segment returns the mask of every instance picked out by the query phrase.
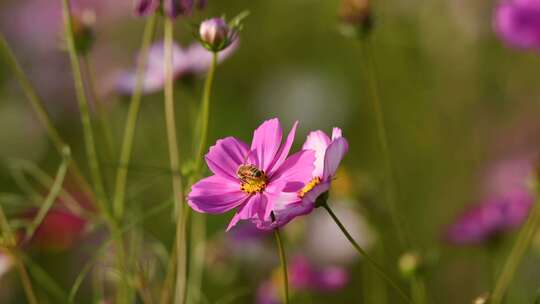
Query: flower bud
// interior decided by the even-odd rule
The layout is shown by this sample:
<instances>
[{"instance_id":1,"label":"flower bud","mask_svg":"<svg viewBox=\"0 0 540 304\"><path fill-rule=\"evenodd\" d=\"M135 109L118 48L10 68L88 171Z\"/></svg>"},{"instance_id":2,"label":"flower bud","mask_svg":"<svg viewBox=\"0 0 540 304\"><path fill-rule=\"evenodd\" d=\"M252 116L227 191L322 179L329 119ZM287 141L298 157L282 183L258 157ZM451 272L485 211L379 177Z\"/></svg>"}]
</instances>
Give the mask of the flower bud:
<instances>
[{"instance_id":1,"label":"flower bud","mask_svg":"<svg viewBox=\"0 0 540 304\"><path fill-rule=\"evenodd\" d=\"M79 14L73 15L72 19L73 31L75 42L75 46L80 54L84 55L88 53L92 47L95 39L94 34L94 28L96 17L94 10L84 10Z\"/></svg>"},{"instance_id":2,"label":"flower bud","mask_svg":"<svg viewBox=\"0 0 540 304\"><path fill-rule=\"evenodd\" d=\"M413 252L404 253L400 258L398 262L399 269L402 275L406 278L410 278L416 275L420 270L423 264L422 259L419 254Z\"/></svg>"},{"instance_id":3,"label":"flower bud","mask_svg":"<svg viewBox=\"0 0 540 304\"><path fill-rule=\"evenodd\" d=\"M199 29L200 40L206 48L214 52L220 51L227 47L232 42L233 36L233 32L227 23L221 18L212 18L202 22Z\"/></svg>"},{"instance_id":4,"label":"flower bud","mask_svg":"<svg viewBox=\"0 0 540 304\"><path fill-rule=\"evenodd\" d=\"M371 8L370 0L342 0L339 12L339 16L343 25L342 30L346 35L354 35L363 38L369 34L373 26L373 18Z\"/></svg>"},{"instance_id":5,"label":"flower bud","mask_svg":"<svg viewBox=\"0 0 540 304\"><path fill-rule=\"evenodd\" d=\"M194 0L163 0L163 6L166 17L167 16L170 18L174 19L181 15L186 16L191 14L193 10L194 4Z\"/></svg>"},{"instance_id":6,"label":"flower bud","mask_svg":"<svg viewBox=\"0 0 540 304\"><path fill-rule=\"evenodd\" d=\"M485 293L478 297L473 300L472 304L487 304L489 299L489 293Z\"/></svg>"},{"instance_id":7,"label":"flower bud","mask_svg":"<svg viewBox=\"0 0 540 304\"><path fill-rule=\"evenodd\" d=\"M136 15L141 16L147 16L152 14L156 12L159 8L160 4L160 0L137 0L135 4L135 11Z\"/></svg>"}]
</instances>

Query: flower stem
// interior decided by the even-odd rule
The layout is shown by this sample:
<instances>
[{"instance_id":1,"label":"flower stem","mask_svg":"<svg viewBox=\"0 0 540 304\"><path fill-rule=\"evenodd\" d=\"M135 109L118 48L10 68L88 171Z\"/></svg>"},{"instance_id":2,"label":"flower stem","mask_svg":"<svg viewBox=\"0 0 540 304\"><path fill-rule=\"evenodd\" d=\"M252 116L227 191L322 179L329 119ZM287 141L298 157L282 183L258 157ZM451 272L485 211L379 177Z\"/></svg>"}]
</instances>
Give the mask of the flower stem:
<instances>
[{"instance_id":1,"label":"flower stem","mask_svg":"<svg viewBox=\"0 0 540 304\"><path fill-rule=\"evenodd\" d=\"M129 287L127 277L127 267L125 263L125 255L122 237L117 234L120 228L110 213L107 203L107 197L105 191L97 154L93 131L88 102L85 92L77 49L75 45L70 7L70 0L62 0L63 16L65 27L65 37L67 44L67 49L69 54L75 86L76 93L80 111L86 150L89 162L89 166L97 198L97 203L100 210L105 218L117 244L118 251L116 256L121 278L117 299L117 304L129 303L130 294L129 293Z\"/></svg>"},{"instance_id":2,"label":"flower stem","mask_svg":"<svg viewBox=\"0 0 540 304\"><path fill-rule=\"evenodd\" d=\"M29 304L36 304L40 303L37 300L31 281L25 266L24 265L22 261L18 256L14 256L15 254L11 253L16 261L17 267L19 273L20 279L22 284Z\"/></svg>"},{"instance_id":3,"label":"flower stem","mask_svg":"<svg viewBox=\"0 0 540 304\"><path fill-rule=\"evenodd\" d=\"M197 214L192 216L192 248L191 253L192 259L191 274L191 284L190 289L191 291L190 302L196 303L200 301L200 291L202 282L204 267L204 259L206 247L205 245L206 233L206 214ZM211 65L205 82L199 119L201 126L201 136L195 160L195 178L199 178L203 172L202 164L204 158L203 154L206 149L208 135L209 113L211 96L214 78L217 65L217 52L213 52Z\"/></svg>"},{"instance_id":4,"label":"flower stem","mask_svg":"<svg viewBox=\"0 0 540 304\"><path fill-rule=\"evenodd\" d=\"M170 163L172 175L172 183L175 206L177 214L176 219L177 228L176 231L176 244L177 266L176 280L175 303L185 303L187 288L187 258L186 233L187 223L186 210L182 204L184 195L183 196L182 182L180 172L180 165L179 152L176 129L174 102L174 90L173 86L174 82L173 69L173 21L165 17L164 24L164 50L165 96L164 100L165 104L165 108L166 124Z\"/></svg>"},{"instance_id":5,"label":"flower stem","mask_svg":"<svg viewBox=\"0 0 540 304\"><path fill-rule=\"evenodd\" d=\"M377 135L384 164L384 170L389 189L385 191L386 199L394 226L396 230L401 246L407 245L407 233L399 214L396 204L397 190L397 185L394 168L390 154L389 149L388 139L383 109L381 103L375 65L373 57L371 53L371 46L369 40L367 39L362 42L362 51L365 61L365 68L367 75L369 90L376 121L377 128Z\"/></svg>"},{"instance_id":6,"label":"flower stem","mask_svg":"<svg viewBox=\"0 0 540 304\"><path fill-rule=\"evenodd\" d=\"M140 61L138 62L135 87L131 99L126 121L118 168L115 181L115 192L113 200L113 209L115 217L119 219L123 219L127 177L129 164L131 157L136 126L142 98L142 90L148 57L150 45L152 41L155 30L158 15L154 14L147 20L144 31L142 40Z\"/></svg>"},{"instance_id":7,"label":"flower stem","mask_svg":"<svg viewBox=\"0 0 540 304\"><path fill-rule=\"evenodd\" d=\"M200 168L202 164L203 156L206 147L208 135L208 131L209 113L211 92L215 75L215 70L216 70L218 54L217 52L213 52L212 56L212 60L209 72L205 82L202 102L201 113L201 137L198 148L195 161L196 163L195 167L197 171L201 170Z\"/></svg>"},{"instance_id":8,"label":"flower stem","mask_svg":"<svg viewBox=\"0 0 540 304\"><path fill-rule=\"evenodd\" d=\"M63 184L69 163L71 158L71 154L69 149L65 149L64 155L56 176L50 191L38 212L31 224L27 227L25 239L30 240L37 229L57 199L61 192Z\"/></svg>"},{"instance_id":9,"label":"flower stem","mask_svg":"<svg viewBox=\"0 0 540 304\"><path fill-rule=\"evenodd\" d=\"M357 251L361 255L365 258L381 277L389 283L407 303L413 303L407 294L400 288L398 284L391 279L391 278L381 266L367 254L367 252L363 250L350 234L335 214L328 204L325 203L321 205L323 206L338 226L348 240L351 244Z\"/></svg>"},{"instance_id":10,"label":"flower stem","mask_svg":"<svg viewBox=\"0 0 540 304\"><path fill-rule=\"evenodd\" d=\"M283 280L283 299L284 304L288 304L289 302L288 278L287 262L283 244L280 233L279 229L275 228L277 229L274 229L274 234L276 241L278 249L280 260L282 270Z\"/></svg>"},{"instance_id":11,"label":"flower stem","mask_svg":"<svg viewBox=\"0 0 540 304\"><path fill-rule=\"evenodd\" d=\"M540 196L537 190L537 199L526 222L521 230L513 247L505 263L494 289L492 296L490 300L490 304L498 304L502 303L503 298L514 275L534 236L540 220Z\"/></svg>"},{"instance_id":12,"label":"flower stem","mask_svg":"<svg viewBox=\"0 0 540 304\"><path fill-rule=\"evenodd\" d=\"M4 37L0 32L0 49L19 84L23 92L33 108L40 122L44 126L49 137L58 153L62 154L63 149L67 146L57 129L54 125L50 116L45 107L43 102L40 98L31 84ZM72 161L70 167L71 171L70 172L74 177L82 190L89 194L92 192L88 184L75 161Z\"/></svg>"},{"instance_id":13,"label":"flower stem","mask_svg":"<svg viewBox=\"0 0 540 304\"><path fill-rule=\"evenodd\" d=\"M86 78L87 89L89 93L90 101L95 108L99 121L100 128L104 137L104 141L106 146L107 156L108 159L112 159L114 156L114 150L113 137L108 117L107 112L102 101L98 96L98 92L97 92L94 79L94 72L90 63L90 56L87 54L81 57L81 67L85 76L86 74L85 80Z\"/></svg>"},{"instance_id":14,"label":"flower stem","mask_svg":"<svg viewBox=\"0 0 540 304\"><path fill-rule=\"evenodd\" d=\"M69 55L75 84L75 88L81 116L86 150L88 158L90 171L97 197L98 204L102 212L107 216L109 215L106 203L106 196L100 169L99 164L91 121L88 103L85 92L77 50L75 45L72 24L72 20L69 0L62 0L63 6L63 15L65 26L65 37L67 44L67 48Z\"/></svg>"}]
</instances>

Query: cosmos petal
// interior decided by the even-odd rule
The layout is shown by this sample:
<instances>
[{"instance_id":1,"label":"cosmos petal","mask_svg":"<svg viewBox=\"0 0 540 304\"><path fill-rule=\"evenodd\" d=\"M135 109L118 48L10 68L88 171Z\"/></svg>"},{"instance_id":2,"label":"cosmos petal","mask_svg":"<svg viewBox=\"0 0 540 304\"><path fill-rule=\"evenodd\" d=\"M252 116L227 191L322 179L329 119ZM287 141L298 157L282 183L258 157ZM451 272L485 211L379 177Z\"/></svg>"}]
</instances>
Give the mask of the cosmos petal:
<instances>
[{"instance_id":1,"label":"cosmos petal","mask_svg":"<svg viewBox=\"0 0 540 304\"><path fill-rule=\"evenodd\" d=\"M298 121L296 121L291 129L291 130L288 135L284 144L280 147L279 151L276 156L275 161L271 166L268 171L268 175L272 175L273 171L281 166L289 154L291 148L294 141L294 139L298 125Z\"/></svg>"},{"instance_id":2,"label":"cosmos petal","mask_svg":"<svg viewBox=\"0 0 540 304\"><path fill-rule=\"evenodd\" d=\"M234 215L229 224L226 231L228 231L232 228L241 220L255 219L264 216L267 199L263 194L257 192L257 194L250 196L246 202L239 208L238 212Z\"/></svg>"},{"instance_id":3,"label":"cosmos petal","mask_svg":"<svg viewBox=\"0 0 540 304\"><path fill-rule=\"evenodd\" d=\"M282 190L286 192L296 192L303 188L312 178L312 173L314 168L315 152L311 150L302 150L289 157L275 172L270 179L270 183L283 184L287 185Z\"/></svg>"},{"instance_id":4,"label":"cosmos petal","mask_svg":"<svg viewBox=\"0 0 540 304\"><path fill-rule=\"evenodd\" d=\"M343 158L348 151L348 143L345 138L341 137L333 141L327 148L324 161L323 180L327 180L333 177L336 173L337 169Z\"/></svg>"},{"instance_id":5,"label":"cosmos petal","mask_svg":"<svg viewBox=\"0 0 540 304\"><path fill-rule=\"evenodd\" d=\"M218 175L214 175L203 179L193 185L190 193L188 196L188 203L191 208L198 212L216 214L223 213L241 205L249 197L244 192L240 191L240 187L238 183L231 182L231 181Z\"/></svg>"},{"instance_id":6,"label":"cosmos petal","mask_svg":"<svg viewBox=\"0 0 540 304\"><path fill-rule=\"evenodd\" d=\"M272 164L280 147L282 138L282 129L278 119L274 118L266 121L255 130L251 147L251 150L255 152L255 164L256 166L267 173L269 168Z\"/></svg>"},{"instance_id":7,"label":"cosmos petal","mask_svg":"<svg viewBox=\"0 0 540 304\"><path fill-rule=\"evenodd\" d=\"M248 153L248 145L233 137L228 137L223 139L218 140L215 145L211 147L205 158L208 166L213 173L231 181L240 182L236 176L236 172L241 164L245 163Z\"/></svg>"},{"instance_id":8,"label":"cosmos petal","mask_svg":"<svg viewBox=\"0 0 540 304\"><path fill-rule=\"evenodd\" d=\"M322 177L324 169L324 160L327 147L330 145L331 141L330 138L322 131L318 130L309 133L305 142L302 149L307 150L311 150L315 151L315 163L314 161L315 168L313 172L313 177Z\"/></svg>"}]
</instances>

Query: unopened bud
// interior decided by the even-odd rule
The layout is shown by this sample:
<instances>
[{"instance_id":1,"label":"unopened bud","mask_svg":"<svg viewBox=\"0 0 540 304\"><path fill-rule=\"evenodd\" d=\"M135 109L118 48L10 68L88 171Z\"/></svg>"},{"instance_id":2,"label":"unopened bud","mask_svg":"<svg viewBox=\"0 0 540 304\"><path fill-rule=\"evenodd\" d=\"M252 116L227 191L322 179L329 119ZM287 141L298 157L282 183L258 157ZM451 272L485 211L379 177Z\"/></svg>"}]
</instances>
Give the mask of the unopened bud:
<instances>
[{"instance_id":1,"label":"unopened bud","mask_svg":"<svg viewBox=\"0 0 540 304\"><path fill-rule=\"evenodd\" d=\"M78 52L83 55L88 53L92 47L95 39L94 34L94 27L96 20L96 16L94 10L83 10L81 13L73 16L72 19L73 32L75 41L75 46Z\"/></svg>"},{"instance_id":2,"label":"unopened bud","mask_svg":"<svg viewBox=\"0 0 540 304\"><path fill-rule=\"evenodd\" d=\"M370 0L342 0L341 5L339 12L339 16L341 20L343 27L342 29L345 34L350 35L355 35L362 38L369 34L373 27L373 19L371 7Z\"/></svg>"},{"instance_id":3,"label":"unopened bud","mask_svg":"<svg viewBox=\"0 0 540 304\"><path fill-rule=\"evenodd\" d=\"M473 300L472 304L487 304L489 299L489 293L485 293L478 297Z\"/></svg>"},{"instance_id":4,"label":"unopened bud","mask_svg":"<svg viewBox=\"0 0 540 304\"><path fill-rule=\"evenodd\" d=\"M217 52L222 50L228 46L233 38L232 30L226 22L221 18L212 18L202 22L199 29L200 40L206 48L214 52Z\"/></svg>"},{"instance_id":5,"label":"unopened bud","mask_svg":"<svg viewBox=\"0 0 540 304\"><path fill-rule=\"evenodd\" d=\"M413 252L404 253L400 258L398 262L399 269L402 275L406 278L410 278L417 274L421 270L423 262L419 254Z\"/></svg>"},{"instance_id":6,"label":"unopened bud","mask_svg":"<svg viewBox=\"0 0 540 304\"><path fill-rule=\"evenodd\" d=\"M147 16L153 14L159 9L160 5L160 0L136 0L135 5L135 11L136 15L141 16Z\"/></svg>"}]
</instances>

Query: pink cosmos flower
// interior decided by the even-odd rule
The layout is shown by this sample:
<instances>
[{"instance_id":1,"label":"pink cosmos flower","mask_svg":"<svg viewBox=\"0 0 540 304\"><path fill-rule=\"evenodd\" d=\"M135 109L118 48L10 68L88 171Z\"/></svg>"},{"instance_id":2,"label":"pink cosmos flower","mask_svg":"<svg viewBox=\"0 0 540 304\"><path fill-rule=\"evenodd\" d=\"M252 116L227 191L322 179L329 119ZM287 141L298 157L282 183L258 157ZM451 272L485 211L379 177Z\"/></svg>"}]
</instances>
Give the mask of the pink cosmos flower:
<instances>
[{"instance_id":1,"label":"pink cosmos flower","mask_svg":"<svg viewBox=\"0 0 540 304\"><path fill-rule=\"evenodd\" d=\"M298 204L290 204L287 209L281 211L283 217L291 219L297 216L309 213L315 208L315 204L318 197L329 190L333 178L341 161L348 150L348 142L342 135L341 129L334 127L331 140L324 132L319 130L310 133L307 138L303 146L302 150L311 150L315 152L315 168L311 180L299 191L298 195L301 200Z\"/></svg>"},{"instance_id":2,"label":"pink cosmos flower","mask_svg":"<svg viewBox=\"0 0 540 304\"><path fill-rule=\"evenodd\" d=\"M210 68L212 57L211 53L198 43L194 43L186 48L183 48L177 44L173 44L173 74L175 79L194 74L203 74ZM143 93L153 93L162 90L165 84L164 69L164 49L163 42L156 42L150 47L146 69L143 81ZM128 95L133 93L136 85L136 70L133 70L120 73L117 79L117 90L122 94ZM237 47L238 43L233 43L231 46L218 54L218 62L221 62L234 53Z\"/></svg>"},{"instance_id":3,"label":"pink cosmos flower","mask_svg":"<svg viewBox=\"0 0 540 304\"><path fill-rule=\"evenodd\" d=\"M312 181L304 188L302 193L305 201L309 202L314 204L317 198L323 193L328 191L341 161L348 151L348 142L342 135L342 129L335 127L333 130L331 139L322 131L314 131L309 134L303 146L303 149L315 151L316 158Z\"/></svg>"},{"instance_id":4,"label":"pink cosmos flower","mask_svg":"<svg viewBox=\"0 0 540 304\"><path fill-rule=\"evenodd\" d=\"M494 18L494 28L503 39L510 45L520 48L530 48L540 51L540 0L504 0L497 6Z\"/></svg>"},{"instance_id":5,"label":"pink cosmos flower","mask_svg":"<svg viewBox=\"0 0 540 304\"><path fill-rule=\"evenodd\" d=\"M205 157L208 167L215 174L196 183L188 196L188 204L195 210L202 213L220 214L237 208L237 212L232 219L227 229L228 231L241 220L251 220L259 229L268 230L279 227L291 220L282 214L282 210L286 210L290 206L301 202L298 193L311 178L314 167L315 155L313 151L303 150L288 157L294 138L298 123L294 124L283 145L282 142L282 130L279 120L275 118L266 121L255 130L251 146L233 137L228 137L217 141Z\"/></svg>"}]
</instances>

